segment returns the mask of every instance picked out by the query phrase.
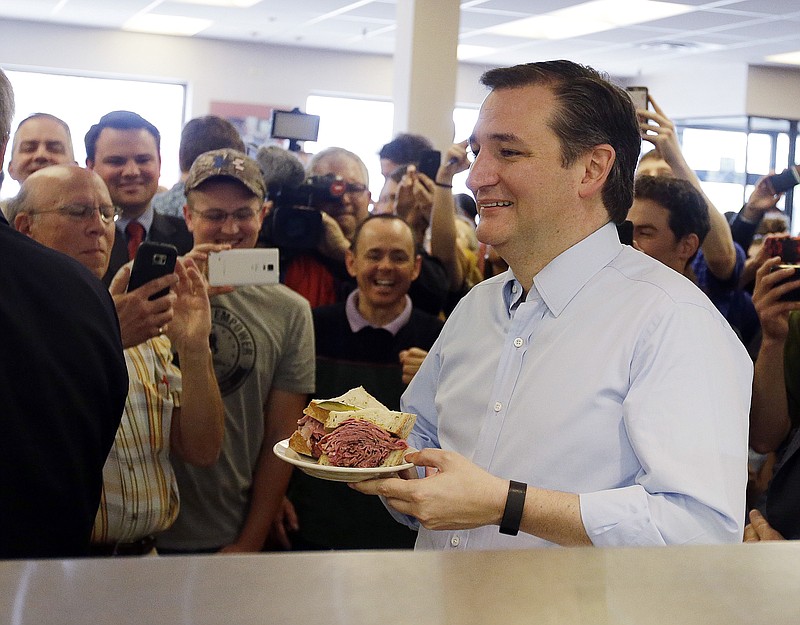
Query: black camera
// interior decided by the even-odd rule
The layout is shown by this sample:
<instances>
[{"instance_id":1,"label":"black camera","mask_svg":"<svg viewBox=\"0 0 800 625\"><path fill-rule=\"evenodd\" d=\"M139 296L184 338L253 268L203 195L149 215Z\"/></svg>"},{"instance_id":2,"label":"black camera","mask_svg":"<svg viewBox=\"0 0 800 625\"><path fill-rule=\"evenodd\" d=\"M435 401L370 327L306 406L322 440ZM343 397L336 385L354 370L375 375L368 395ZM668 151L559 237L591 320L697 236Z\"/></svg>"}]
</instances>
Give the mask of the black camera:
<instances>
[{"instance_id":1,"label":"black camera","mask_svg":"<svg viewBox=\"0 0 800 625\"><path fill-rule=\"evenodd\" d=\"M333 174L329 174L322 176L312 176L306 179L298 186L282 186L269 190L268 197L274 203L269 218L265 224L267 228L266 236L272 245L280 248L301 249L312 249L316 247L322 235L323 227L320 211L324 210L334 215L343 207L343 196L347 189L347 184L342 178Z\"/></svg>"}]
</instances>

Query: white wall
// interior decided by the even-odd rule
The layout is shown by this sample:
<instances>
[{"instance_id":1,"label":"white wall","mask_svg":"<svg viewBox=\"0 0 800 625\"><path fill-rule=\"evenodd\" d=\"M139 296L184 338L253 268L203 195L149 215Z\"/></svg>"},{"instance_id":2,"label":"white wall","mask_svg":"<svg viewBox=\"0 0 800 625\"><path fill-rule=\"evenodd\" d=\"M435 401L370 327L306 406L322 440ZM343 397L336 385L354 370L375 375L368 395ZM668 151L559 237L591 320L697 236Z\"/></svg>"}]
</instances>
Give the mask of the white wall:
<instances>
[{"instance_id":1,"label":"white wall","mask_svg":"<svg viewBox=\"0 0 800 625\"><path fill-rule=\"evenodd\" d=\"M211 100L302 107L310 93L388 99L392 97L392 58L387 56L354 54L314 49L152 35L19 21L0 20L0 58L4 67L15 69L31 69L42 68L95 73L131 78L160 79L187 83L189 87L188 118L208 113ZM457 90L457 102L479 104L485 92L476 82L484 68L472 65L460 67Z\"/></svg>"},{"instance_id":2,"label":"white wall","mask_svg":"<svg viewBox=\"0 0 800 625\"><path fill-rule=\"evenodd\" d=\"M746 110L749 115L793 119L800 119L800 69L776 67L767 67L753 66L748 69L748 87L746 105Z\"/></svg>"}]
</instances>

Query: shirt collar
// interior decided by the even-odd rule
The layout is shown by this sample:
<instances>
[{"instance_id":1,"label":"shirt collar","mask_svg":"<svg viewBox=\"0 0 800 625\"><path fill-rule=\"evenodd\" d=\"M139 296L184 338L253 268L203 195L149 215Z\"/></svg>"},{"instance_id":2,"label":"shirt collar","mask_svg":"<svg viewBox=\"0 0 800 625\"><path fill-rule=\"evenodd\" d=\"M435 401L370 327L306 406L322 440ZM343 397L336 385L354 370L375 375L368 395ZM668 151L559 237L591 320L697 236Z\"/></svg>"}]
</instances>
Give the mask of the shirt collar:
<instances>
[{"instance_id":1,"label":"shirt collar","mask_svg":"<svg viewBox=\"0 0 800 625\"><path fill-rule=\"evenodd\" d=\"M598 272L616 257L622 249L615 224L609 223L563 252L542 269L534 278L533 288L526 298L531 301L541 299L554 316L558 316L583 286ZM522 286L509 268L506 273L502 292L507 310L511 314L522 301Z\"/></svg>"},{"instance_id":2,"label":"shirt collar","mask_svg":"<svg viewBox=\"0 0 800 625\"><path fill-rule=\"evenodd\" d=\"M615 225L610 222L563 252L542 269L534 278L534 287L553 315L558 316L583 286L596 274L619 254L622 248Z\"/></svg>"},{"instance_id":3,"label":"shirt collar","mask_svg":"<svg viewBox=\"0 0 800 625\"><path fill-rule=\"evenodd\" d=\"M145 228L145 233L148 234L151 228L154 216L154 210L151 204L144 213L134 220L138 222ZM127 218L120 216L116 223L116 228L123 232L124 232L127 226L134 219Z\"/></svg>"},{"instance_id":4,"label":"shirt collar","mask_svg":"<svg viewBox=\"0 0 800 625\"><path fill-rule=\"evenodd\" d=\"M376 326L365 319L358 309L358 304L359 290L355 289L347 298L345 308L346 315L352 332L357 332L366 327L381 328L388 331L395 336L399 330L407 324L410 318L412 310L412 304L408 295L405 296L405 306L403 311L393 320L387 324L382 326Z\"/></svg>"}]
</instances>

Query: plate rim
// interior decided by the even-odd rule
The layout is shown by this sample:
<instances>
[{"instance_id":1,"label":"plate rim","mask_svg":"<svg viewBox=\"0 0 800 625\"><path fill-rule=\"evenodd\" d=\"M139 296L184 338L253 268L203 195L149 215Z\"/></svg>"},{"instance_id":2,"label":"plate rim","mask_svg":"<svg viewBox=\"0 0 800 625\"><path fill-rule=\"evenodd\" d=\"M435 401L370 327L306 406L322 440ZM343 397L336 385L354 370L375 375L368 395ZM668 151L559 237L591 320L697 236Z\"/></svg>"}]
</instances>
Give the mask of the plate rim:
<instances>
[{"instance_id":1,"label":"plate rim","mask_svg":"<svg viewBox=\"0 0 800 625\"><path fill-rule=\"evenodd\" d=\"M408 462L398 465L387 467L361 468L357 467L339 467L332 465L322 465L303 459L295 451L290 449L288 445L289 437L277 442L273 447L273 453L280 459L301 469L309 469L323 473L351 475L355 477L363 477L369 474L375 475L390 474L417 466L412 463ZM296 459L286 454L287 450L298 456ZM408 452L418 451L414 448L409 447Z\"/></svg>"}]
</instances>

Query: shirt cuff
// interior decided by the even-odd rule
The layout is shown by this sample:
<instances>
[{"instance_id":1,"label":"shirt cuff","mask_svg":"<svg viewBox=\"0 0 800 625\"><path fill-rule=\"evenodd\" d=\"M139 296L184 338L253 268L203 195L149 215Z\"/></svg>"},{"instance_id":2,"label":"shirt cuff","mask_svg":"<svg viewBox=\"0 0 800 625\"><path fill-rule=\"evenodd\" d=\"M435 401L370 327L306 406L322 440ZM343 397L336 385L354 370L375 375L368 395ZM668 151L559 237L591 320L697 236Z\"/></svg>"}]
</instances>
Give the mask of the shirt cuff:
<instances>
[{"instance_id":1,"label":"shirt cuff","mask_svg":"<svg viewBox=\"0 0 800 625\"><path fill-rule=\"evenodd\" d=\"M580 511L585 531L594 545L603 547L612 546L658 546L666 544L662 536L656 529L652 521L648 504L646 491L640 485L579 495Z\"/></svg>"}]
</instances>

